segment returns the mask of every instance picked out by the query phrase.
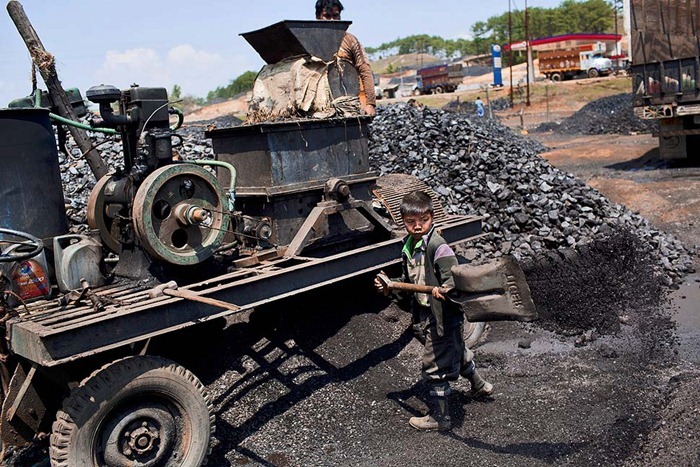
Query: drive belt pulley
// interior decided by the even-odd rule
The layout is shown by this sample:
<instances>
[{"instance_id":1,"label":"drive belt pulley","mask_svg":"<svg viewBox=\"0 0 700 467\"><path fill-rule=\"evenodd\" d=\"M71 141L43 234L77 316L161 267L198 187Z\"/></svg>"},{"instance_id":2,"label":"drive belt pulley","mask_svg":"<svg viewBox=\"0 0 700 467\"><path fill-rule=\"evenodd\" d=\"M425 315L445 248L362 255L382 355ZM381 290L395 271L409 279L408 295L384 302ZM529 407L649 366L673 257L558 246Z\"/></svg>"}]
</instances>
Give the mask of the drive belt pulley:
<instances>
[{"instance_id":1,"label":"drive belt pulley","mask_svg":"<svg viewBox=\"0 0 700 467\"><path fill-rule=\"evenodd\" d=\"M133 219L136 232L144 249L158 259L175 265L191 265L200 263L211 256L216 248L220 246L229 222L229 217L226 211L223 193L215 177L204 168L189 164L174 164L157 169L144 180L135 195L133 207Z\"/></svg>"},{"instance_id":2,"label":"drive belt pulley","mask_svg":"<svg viewBox=\"0 0 700 467\"><path fill-rule=\"evenodd\" d=\"M120 228L128 217L127 203L134 190L126 177L117 177L113 175L105 175L97 182L90 195L87 205L87 220L89 228L99 230L102 241L111 251L117 253L121 252L120 235Z\"/></svg>"}]
</instances>

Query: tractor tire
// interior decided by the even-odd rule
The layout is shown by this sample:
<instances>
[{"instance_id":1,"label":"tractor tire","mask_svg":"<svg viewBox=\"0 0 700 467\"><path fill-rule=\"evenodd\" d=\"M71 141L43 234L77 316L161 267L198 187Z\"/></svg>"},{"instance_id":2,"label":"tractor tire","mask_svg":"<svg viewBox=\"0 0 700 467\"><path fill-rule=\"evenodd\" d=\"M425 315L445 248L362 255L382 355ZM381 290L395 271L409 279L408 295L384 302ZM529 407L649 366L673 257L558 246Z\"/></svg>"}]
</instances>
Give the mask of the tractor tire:
<instances>
[{"instance_id":1,"label":"tractor tire","mask_svg":"<svg viewBox=\"0 0 700 467\"><path fill-rule=\"evenodd\" d=\"M50 439L50 458L52 467L117 467L137 465L150 467L163 466L196 467L204 464L210 449L211 436L214 428L213 408L201 382L188 370L169 360L151 356L135 356L115 361L96 371L71 391L53 424Z\"/></svg>"},{"instance_id":2,"label":"tractor tire","mask_svg":"<svg viewBox=\"0 0 700 467\"><path fill-rule=\"evenodd\" d=\"M551 81L555 82L559 82L562 81L562 75L559 73L552 73L550 76Z\"/></svg>"},{"instance_id":3,"label":"tractor tire","mask_svg":"<svg viewBox=\"0 0 700 467\"><path fill-rule=\"evenodd\" d=\"M599 76L599 73L597 69L593 68L592 68L588 70L587 75L590 78L595 78Z\"/></svg>"}]
</instances>

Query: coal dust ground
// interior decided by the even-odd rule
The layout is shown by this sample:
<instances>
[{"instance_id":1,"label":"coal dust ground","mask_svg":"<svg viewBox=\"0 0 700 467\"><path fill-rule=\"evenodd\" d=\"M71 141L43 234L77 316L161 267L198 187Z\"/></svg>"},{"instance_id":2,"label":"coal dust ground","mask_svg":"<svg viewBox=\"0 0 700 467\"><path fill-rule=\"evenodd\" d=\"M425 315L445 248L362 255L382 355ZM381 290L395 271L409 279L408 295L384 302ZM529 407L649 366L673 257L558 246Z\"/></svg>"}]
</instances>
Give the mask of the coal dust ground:
<instances>
[{"instance_id":1,"label":"coal dust ground","mask_svg":"<svg viewBox=\"0 0 700 467\"><path fill-rule=\"evenodd\" d=\"M647 465L652 460L663 466L672 459L656 458L654 433L664 412L675 410L668 402L681 382L668 381L677 373L678 349L669 315L663 311L666 301L639 246L623 233L582 253L561 255L567 260L548 260L526 266L534 295L544 313L537 323L493 323L483 344L475 348L478 367L497 389L494 398L484 401L470 399L466 381L455 382L451 403L455 428L447 434L417 432L406 423L410 416L424 412L427 393L419 378L422 347L410 335L410 316L394 304L372 293L369 275L253 313L246 322L230 324L212 350L193 345L177 359L197 372L213 395L218 414L216 439L210 465L291 466L407 466L415 464L449 466L480 465L517 466L560 465ZM697 438L689 440L689 451L674 454L672 465L692 465L697 459ZM598 319L591 322L582 303L590 299L594 287L599 298L588 311ZM590 281L603 274L597 284ZM613 260L614 267L602 265Z\"/></svg>"},{"instance_id":2,"label":"coal dust ground","mask_svg":"<svg viewBox=\"0 0 700 467\"><path fill-rule=\"evenodd\" d=\"M485 401L470 399L466 381L455 382L451 403L455 428L447 434L417 432L407 424L408 417L424 412L427 393L419 378L422 349L409 332L410 316L393 303L373 294L369 275L257 311L227 328L214 343L211 332L204 332L200 344L182 335L190 344L172 356L199 375L212 393L217 413L216 443L209 464L217 466L407 466L416 464L436 466L495 465L501 466L592 465L692 465L697 461L698 441L694 436L672 459L666 458L667 446L657 446L657 434L666 413L675 414L670 423L685 424L672 403L685 378L678 373L678 346L666 306L669 302L644 255L644 246L623 231L582 251L565 251L525 265L534 298L543 313L536 323L493 323L483 344L474 349L480 370L496 387L495 397ZM692 413L683 413L687 425L694 420Z\"/></svg>"},{"instance_id":3,"label":"coal dust ground","mask_svg":"<svg viewBox=\"0 0 700 467\"><path fill-rule=\"evenodd\" d=\"M218 422L209 466L378 466L549 466L553 465L594 466L697 465L700 442L697 432L698 369L681 363L666 294L658 286L642 246L620 231L604 242L580 251L564 251L525 265L542 319L533 323L492 323L484 342L475 348L478 367L497 390L490 400L471 400L468 383L462 380L452 385L451 410L455 427L447 434L418 432L407 424L408 417L424 412L427 392L419 380L422 346L412 338L409 315L392 302L372 292L372 276L363 276L270 306L228 322L223 332L212 325L172 335L153 345L152 353L169 356L197 374L212 394ZM35 449L35 456L45 450L45 440ZM33 465L16 459L13 465ZM598 298L585 307L594 293Z\"/></svg>"}]
</instances>

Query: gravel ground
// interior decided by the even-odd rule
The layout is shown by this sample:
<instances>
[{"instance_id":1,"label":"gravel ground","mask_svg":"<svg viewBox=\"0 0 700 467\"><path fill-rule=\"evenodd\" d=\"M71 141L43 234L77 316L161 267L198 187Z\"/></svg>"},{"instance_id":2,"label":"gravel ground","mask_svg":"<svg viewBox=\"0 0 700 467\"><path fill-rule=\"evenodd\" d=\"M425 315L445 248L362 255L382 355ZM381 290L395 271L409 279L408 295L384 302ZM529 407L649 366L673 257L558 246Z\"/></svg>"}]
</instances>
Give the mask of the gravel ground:
<instances>
[{"instance_id":1,"label":"gravel ground","mask_svg":"<svg viewBox=\"0 0 700 467\"><path fill-rule=\"evenodd\" d=\"M660 465L697 465L700 459L696 400L700 370L695 363L680 359L678 338L672 317L677 294L660 284L658 261L634 230L613 229L566 250L565 245L525 257L524 266L541 319L533 323L492 323L476 352L477 365L496 388L495 396L485 401L471 400L466 381L455 382L451 403L455 428L446 434L416 432L407 423L408 418L425 410L426 390L419 380L422 349L409 332L410 315L371 290L371 276L364 276L230 320L222 333L208 327L153 342L152 353L174 358L199 376L213 397L218 422L209 466L404 466L416 464L450 466L477 465L519 466ZM15 457L8 465L45 465L45 439L27 453ZM185 145L200 157L209 155L207 145L192 139ZM80 202L74 200L74 216L80 219Z\"/></svg>"},{"instance_id":2,"label":"gravel ground","mask_svg":"<svg viewBox=\"0 0 700 467\"><path fill-rule=\"evenodd\" d=\"M565 134L590 134L594 135L615 134L622 134L651 133L658 130L656 122L652 120L644 120L634 115L632 104L632 96L629 92L605 97L589 102L578 111L559 122L542 123L533 131L552 131Z\"/></svg>"}]
</instances>

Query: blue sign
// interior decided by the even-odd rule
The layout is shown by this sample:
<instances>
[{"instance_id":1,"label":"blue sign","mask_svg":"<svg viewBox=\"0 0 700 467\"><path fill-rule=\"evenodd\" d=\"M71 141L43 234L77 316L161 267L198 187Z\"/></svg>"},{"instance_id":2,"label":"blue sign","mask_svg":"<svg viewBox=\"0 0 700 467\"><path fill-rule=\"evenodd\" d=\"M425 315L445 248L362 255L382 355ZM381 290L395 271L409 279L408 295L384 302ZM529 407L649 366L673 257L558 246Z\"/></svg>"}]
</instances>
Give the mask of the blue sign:
<instances>
[{"instance_id":1,"label":"blue sign","mask_svg":"<svg viewBox=\"0 0 700 467\"><path fill-rule=\"evenodd\" d=\"M493 65L493 71L494 79L493 86L498 87L504 86L503 85L501 69L502 67L501 52L501 47L496 44L491 45Z\"/></svg>"}]
</instances>

